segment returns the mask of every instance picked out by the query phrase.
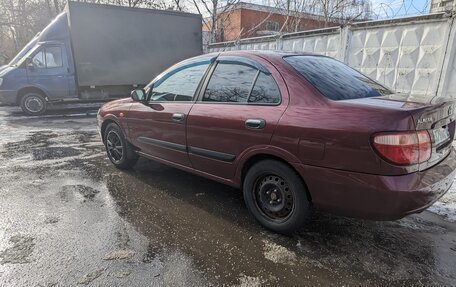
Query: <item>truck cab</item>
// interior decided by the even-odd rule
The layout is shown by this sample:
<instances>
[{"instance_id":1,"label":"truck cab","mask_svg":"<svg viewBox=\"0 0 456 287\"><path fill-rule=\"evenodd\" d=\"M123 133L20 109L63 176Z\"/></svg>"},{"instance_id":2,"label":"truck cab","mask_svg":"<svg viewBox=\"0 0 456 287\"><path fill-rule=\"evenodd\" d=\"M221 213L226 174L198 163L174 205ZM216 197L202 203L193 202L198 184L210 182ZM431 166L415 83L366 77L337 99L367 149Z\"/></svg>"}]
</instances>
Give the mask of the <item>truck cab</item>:
<instances>
[{"instance_id":1,"label":"truck cab","mask_svg":"<svg viewBox=\"0 0 456 287\"><path fill-rule=\"evenodd\" d=\"M25 46L10 63L0 69L0 104L19 105L26 114L33 115L38 115L45 112L48 102L73 98L77 98L74 74L74 70L71 59L71 52L69 42L69 37L67 29L67 18L65 13L60 15L48 26Z\"/></svg>"}]
</instances>

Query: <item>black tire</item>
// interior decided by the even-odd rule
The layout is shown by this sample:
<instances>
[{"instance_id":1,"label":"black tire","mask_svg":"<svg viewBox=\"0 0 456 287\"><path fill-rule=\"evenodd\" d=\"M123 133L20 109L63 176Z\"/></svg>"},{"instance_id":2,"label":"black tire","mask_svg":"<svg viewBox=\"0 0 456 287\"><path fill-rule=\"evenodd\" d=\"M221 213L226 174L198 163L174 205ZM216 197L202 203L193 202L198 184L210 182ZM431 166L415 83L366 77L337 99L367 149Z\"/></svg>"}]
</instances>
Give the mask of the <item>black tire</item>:
<instances>
[{"instance_id":1,"label":"black tire","mask_svg":"<svg viewBox=\"0 0 456 287\"><path fill-rule=\"evenodd\" d=\"M139 158L139 156L134 152L129 143L126 139L121 129L118 125L114 123L110 123L106 128L103 136L106 150L108 157L115 167L121 169L131 169L135 165Z\"/></svg>"},{"instance_id":2,"label":"black tire","mask_svg":"<svg viewBox=\"0 0 456 287\"><path fill-rule=\"evenodd\" d=\"M307 190L300 176L291 168L287 165L279 161L273 160L264 160L255 164L248 170L244 180L243 189L244 199L249 210L258 221L265 227L278 233L289 234L303 226L309 216L311 205L307 195Z\"/></svg>"},{"instance_id":3,"label":"black tire","mask_svg":"<svg viewBox=\"0 0 456 287\"><path fill-rule=\"evenodd\" d=\"M41 94L37 92L31 92L24 95L23 95L20 102L20 106L22 110L22 111L28 115L34 116L41 115L45 113L47 109L47 103L45 97Z\"/></svg>"}]
</instances>

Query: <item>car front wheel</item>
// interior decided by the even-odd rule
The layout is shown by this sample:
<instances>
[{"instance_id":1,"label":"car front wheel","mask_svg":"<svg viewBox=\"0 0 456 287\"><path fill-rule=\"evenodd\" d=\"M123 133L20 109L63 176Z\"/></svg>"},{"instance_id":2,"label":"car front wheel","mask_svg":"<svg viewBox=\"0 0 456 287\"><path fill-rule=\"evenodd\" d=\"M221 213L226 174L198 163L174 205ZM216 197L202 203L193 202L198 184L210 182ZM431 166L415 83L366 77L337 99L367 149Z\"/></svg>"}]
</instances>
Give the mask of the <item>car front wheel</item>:
<instances>
[{"instance_id":1,"label":"car front wheel","mask_svg":"<svg viewBox=\"0 0 456 287\"><path fill-rule=\"evenodd\" d=\"M104 141L107 153L110 160L117 168L122 169L128 169L134 166L138 160L138 156L132 149L130 145L127 140L126 140L122 131L118 125L114 123L110 123L107 127L104 133Z\"/></svg>"},{"instance_id":2,"label":"car front wheel","mask_svg":"<svg viewBox=\"0 0 456 287\"><path fill-rule=\"evenodd\" d=\"M300 228L305 222L308 217L310 209L310 202L307 196L307 190L300 176L291 168L287 165L279 161L273 160L263 160L253 165L248 171L245 177L243 188L244 198L247 206L250 211L259 222L267 228L280 233L288 234Z\"/></svg>"}]
</instances>

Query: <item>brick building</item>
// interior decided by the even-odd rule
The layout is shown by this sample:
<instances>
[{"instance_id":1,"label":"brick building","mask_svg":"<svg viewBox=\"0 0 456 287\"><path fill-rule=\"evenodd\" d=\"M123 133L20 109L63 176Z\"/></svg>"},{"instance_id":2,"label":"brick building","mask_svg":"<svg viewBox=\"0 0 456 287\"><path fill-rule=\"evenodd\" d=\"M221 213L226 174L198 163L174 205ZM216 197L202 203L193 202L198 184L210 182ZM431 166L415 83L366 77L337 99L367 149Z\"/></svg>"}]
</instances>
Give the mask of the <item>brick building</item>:
<instances>
[{"instance_id":1,"label":"brick building","mask_svg":"<svg viewBox=\"0 0 456 287\"><path fill-rule=\"evenodd\" d=\"M277 8L255 4L241 2L227 7L220 8L217 15L216 36L215 42L230 41L245 38L268 35L272 35L281 32L285 33L316 29L327 27L339 26L342 23L326 22L323 16L306 13L293 12L287 17L288 14L286 9ZM206 19L206 23L203 26L203 31L207 32L211 30L212 23L211 19Z\"/></svg>"}]
</instances>

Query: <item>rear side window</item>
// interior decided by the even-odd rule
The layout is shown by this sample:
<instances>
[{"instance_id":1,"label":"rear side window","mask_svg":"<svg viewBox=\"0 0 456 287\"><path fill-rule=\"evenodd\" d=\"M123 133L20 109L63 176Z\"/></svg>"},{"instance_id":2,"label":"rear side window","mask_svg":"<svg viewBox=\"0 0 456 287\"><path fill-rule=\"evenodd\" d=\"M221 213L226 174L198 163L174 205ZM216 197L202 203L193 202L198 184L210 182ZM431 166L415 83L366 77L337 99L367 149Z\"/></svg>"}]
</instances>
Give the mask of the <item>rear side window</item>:
<instances>
[{"instance_id":1,"label":"rear side window","mask_svg":"<svg viewBox=\"0 0 456 287\"><path fill-rule=\"evenodd\" d=\"M270 103L275 104L280 102L280 94L279 89L272 76L266 74L260 71L257 78L254 86L248 99L248 103Z\"/></svg>"},{"instance_id":2,"label":"rear side window","mask_svg":"<svg viewBox=\"0 0 456 287\"><path fill-rule=\"evenodd\" d=\"M242 63L222 63L218 63L210 79L203 97L203 101L208 102L238 103L255 104L275 104L280 102L280 93L277 85L272 76L253 67Z\"/></svg>"},{"instance_id":3,"label":"rear side window","mask_svg":"<svg viewBox=\"0 0 456 287\"><path fill-rule=\"evenodd\" d=\"M247 65L226 63L218 63L209 82L202 101L217 102L247 102L248 97L254 80L255 80L257 73L256 69Z\"/></svg>"},{"instance_id":4,"label":"rear side window","mask_svg":"<svg viewBox=\"0 0 456 287\"><path fill-rule=\"evenodd\" d=\"M290 56L283 59L292 66L316 88L326 97L332 100L346 100L382 96L392 94L392 91L364 75L344 64L334 59L320 56Z\"/></svg>"}]
</instances>

